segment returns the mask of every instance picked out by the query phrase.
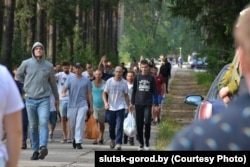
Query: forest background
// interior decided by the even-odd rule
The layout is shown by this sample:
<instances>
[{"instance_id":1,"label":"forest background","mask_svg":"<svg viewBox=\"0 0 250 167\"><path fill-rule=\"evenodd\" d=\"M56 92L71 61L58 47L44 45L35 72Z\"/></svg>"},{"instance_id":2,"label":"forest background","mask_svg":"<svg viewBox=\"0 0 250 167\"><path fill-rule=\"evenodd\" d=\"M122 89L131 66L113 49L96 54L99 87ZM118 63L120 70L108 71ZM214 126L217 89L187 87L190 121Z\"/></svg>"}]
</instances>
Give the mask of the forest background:
<instances>
[{"instance_id":1,"label":"forest background","mask_svg":"<svg viewBox=\"0 0 250 167\"><path fill-rule=\"evenodd\" d=\"M234 22L241 10L250 2L246 0L73 0L0 0L0 63L5 65L10 68L14 65L19 65L21 61L31 56L31 47L35 41L39 41L43 43L46 49L46 58L51 61L54 65L66 61L73 63L80 61L83 63L92 62L95 68L103 55L107 55L108 59L117 64L122 61L128 64L134 56L139 61L141 54L146 58L159 58L160 55L168 56L175 55L183 55L184 59L194 51L208 58L209 66L209 70L213 73L217 73L220 68L225 64L231 61L234 54L234 45L232 35Z\"/></svg>"}]
</instances>

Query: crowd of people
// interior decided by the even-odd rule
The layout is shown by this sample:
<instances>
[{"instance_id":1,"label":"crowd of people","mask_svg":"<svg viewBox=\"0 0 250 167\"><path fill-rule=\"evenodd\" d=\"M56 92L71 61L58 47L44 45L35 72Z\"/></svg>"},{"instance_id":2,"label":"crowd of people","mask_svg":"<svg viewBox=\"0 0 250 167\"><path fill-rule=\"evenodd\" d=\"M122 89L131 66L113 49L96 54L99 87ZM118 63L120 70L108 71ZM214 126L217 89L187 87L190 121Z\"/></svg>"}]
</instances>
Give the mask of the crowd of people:
<instances>
[{"instance_id":1,"label":"crowd of people","mask_svg":"<svg viewBox=\"0 0 250 167\"><path fill-rule=\"evenodd\" d=\"M6 146L1 139L0 143L0 166L17 166L21 149L27 149L27 129L29 124L29 132L33 153L30 160L44 159L48 154L47 146L49 141L53 141L53 133L56 125L57 111L59 108L62 131L62 143L72 143L73 148L82 150L83 133L86 118L88 114L93 114L99 126L100 133L99 138L93 141L93 144L104 144L103 136L105 125L105 121L109 123L110 148L120 150L123 144L129 143L134 146L134 138L123 134L123 122L128 112L133 112L136 122L137 134L136 138L139 142L139 146L138 150L150 150L150 145L149 141L150 137L152 119L159 122L159 117L160 109L159 104L168 92L168 80L171 76L171 67L166 59L164 63L160 68L160 72L158 74L158 68L146 60L141 60L139 67L134 59L129 71L125 68L123 63L113 68L112 63L108 61L106 55L102 57L98 67L95 71L90 63L86 63L86 71L83 71L84 67L80 62L76 63L72 69L70 64L66 62L62 62L62 72L59 66L55 69L51 63L45 59L44 47L42 43L35 42L31 51L31 58L23 61L20 66L13 68L14 79L5 67L0 65L1 82L0 91L0 109L1 113L0 136L2 138L6 137ZM232 73L238 70L237 77L225 82L221 82L221 89L220 96L228 106L224 112L215 116L210 119L193 123L177 134L166 150L250 150L249 138L250 117L249 106L249 91L241 93L232 101L227 97L237 91L243 75L247 86L250 87L250 62L249 32L250 8L248 5L240 14L234 28L234 37L236 44L236 63L232 64ZM237 85L236 90L228 85L232 82L236 82Z\"/></svg>"},{"instance_id":2,"label":"crowd of people","mask_svg":"<svg viewBox=\"0 0 250 167\"><path fill-rule=\"evenodd\" d=\"M112 62L108 60L106 54L101 58L97 68L95 70L91 62L87 62L84 66L80 61L73 65L68 62L63 62L54 66L50 62L45 59L44 45L39 42L35 42L31 50L31 58L23 61L20 65L13 68L14 79L18 88L25 105L22 109L23 138L21 149L27 149L28 129L29 128L30 141L33 152L30 160L44 159L48 154L47 142L54 142L54 132L58 118L60 122L62 130L62 144L72 143L73 149L83 149L82 143L84 139L85 122L89 119L88 118L92 113L98 125L99 137L93 140L93 144L105 144L104 139L105 121L109 124L110 149L114 149L121 150L123 144L135 145L135 141L134 137L126 136L123 132L123 122L129 112L132 112L136 122L137 134L136 138L139 142L139 146L138 150L150 150L150 143L151 123L156 124L160 122L160 105L163 98L166 98L166 93L168 93L168 80L171 75L171 65L167 59L161 67L159 72L155 64L143 59L138 64L134 57L128 70L123 62L113 68Z\"/></svg>"}]
</instances>

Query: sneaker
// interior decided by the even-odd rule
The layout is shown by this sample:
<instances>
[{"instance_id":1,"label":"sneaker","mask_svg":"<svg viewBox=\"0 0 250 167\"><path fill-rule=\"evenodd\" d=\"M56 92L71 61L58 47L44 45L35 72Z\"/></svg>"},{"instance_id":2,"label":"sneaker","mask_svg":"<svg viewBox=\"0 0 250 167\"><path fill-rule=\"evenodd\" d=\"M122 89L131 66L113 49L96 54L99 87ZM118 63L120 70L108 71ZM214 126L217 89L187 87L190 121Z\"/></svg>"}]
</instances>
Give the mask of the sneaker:
<instances>
[{"instance_id":1,"label":"sneaker","mask_svg":"<svg viewBox=\"0 0 250 167\"><path fill-rule=\"evenodd\" d=\"M60 142L63 144L67 143L67 139L64 139Z\"/></svg>"},{"instance_id":2,"label":"sneaker","mask_svg":"<svg viewBox=\"0 0 250 167\"><path fill-rule=\"evenodd\" d=\"M145 145L144 150L149 151L152 149L148 146L146 146Z\"/></svg>"},{"instance_id":3,"label":"sneaker","mask_svg":"<svg viewBox=\"0 0 250 167\"><path fill-rule=\"evenodd\" d=\"M81 145L81 143L76 143L76 149L83 149Z\"/></svg>"},{"instance_id":4,"label":"sneaker","mask_svg":"<svg viewBox=\"0 0 250 167\"><path fill-rule=\"evenodd\" d=\"M28 143L24 142L23 141L21 149L27 149L27 144Z\"/></svg>"},{"instance_id":5,"label":"sneaker","mask_svg":"<svg viewBox=\"0 0 250 167\"><path fill-rule=\"evenodd\" d=\"M39 159L38 156L39 156L39 152L38 151L34 151L32 157L29 159L34 160L38 160Z\"/></svg>"},{"instance_id":6,"label":"sneaker","mask_svg":"<svg viewBox=\"0 0 250 167\"><path fill-rule=\"evenodd\" d=\"M102 139L98 141L100 143L98 144L103 144L104 143L103 139Z\"/></svg>"},{"instance_id":7,"label":"sneaker","mask_svg":"<svg viewBox=\"0 0 250 167\"><path fill-rule=\"evenodd\" d=\"M40 152L38 156L39 159L44 159L46 155L47 156L48 155L48 151L46 147L45 146L41 146L43 147L40 147Z\"/></svg>"},{"instance_id":8,"label":"sneaker","mask_svg":"<svg viewBox=\"0 0 250 167\"><path fill-rule=\"evenodd\" d=\"M71 139L67 139L67 143L72 143Z\"/></svg>"},{"instance_id":9,"label":"sneaker","mask_svg":"<svg viewBox=\"0 0 250 167\"><path fill-rule=\"evenodd\" d=\"M132 147L134 144L134 137L130 137L129 142Z\"/></svg>"},{"instance_id":10,"label":"sneaker","mask_svg":"<svg viewBox=\"0 0 250 167\"><path fill-rule=\"evenodd\" d=\"M111 140L110 144L110 148L113 149L115 146L115 140Z\"/></svg>"},{"instance_id":11,"label":"sneaker","mask_svg":"<svg viewBox=\"0 0 250 167\"><path fill-rule=\"evenodd\" d=\"M75 139L73 139L72 145L75 150L76 148L76 146Z\"/></svg>"},{"instance_id":12,"label":"sneaker","mask_svg":"<svg viewBox=\"0 0 250 167\"><path fill-rule=\"evenodd\" d=\"M121 150L121 145L119 144L118 143L115 147L116 150Z\"/></svg>"},{"instance_id":13,"label":"sneaker","mask_svg":"<svg viewBox=\"0 0 250 167\"><path fill-rule=\"evenodd\" d=\"M140 145L138 149L138 151L143 151L144 149L143 145Z\"/></svg>"},{"instance_id":14,"label":"sneaker","mask_svg":"<svg viewBox=\"0 0 250 167\"><path fill-rule=\"evenodd\" d=\"M124 135L124 144L127 144L128 142L128 136Z\"/></svg>"}]
</instances>

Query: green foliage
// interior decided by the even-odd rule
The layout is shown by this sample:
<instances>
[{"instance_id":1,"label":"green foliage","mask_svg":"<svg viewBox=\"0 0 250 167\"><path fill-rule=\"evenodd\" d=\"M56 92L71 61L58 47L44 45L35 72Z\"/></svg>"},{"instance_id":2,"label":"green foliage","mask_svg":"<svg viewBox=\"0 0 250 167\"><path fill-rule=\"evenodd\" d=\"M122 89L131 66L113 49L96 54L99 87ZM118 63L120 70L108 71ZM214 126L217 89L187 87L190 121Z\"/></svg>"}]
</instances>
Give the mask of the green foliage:
<instances>
[{"instance_id":1,"label":"green foliage","mask_svg":"<svg viewBox=\"0 0 250 167\"><path fill-rule=\"evenodd\" d=\"M233 57L232 51L234 48L232 47L234 43L232 36L233 27L235 20L239 13L249 2L248 0L219 0L198 0L166 0L170 12L172 17L178 17L178 16L187 18L192 24L192 28L196 33L197 36L201 37L201 42L206 45L206 50L203 50L203 54L205 53L210 61L209 66L212 73L215 73Z\"/></svg>"},{"instance_id":2,"label":"green foliage","mask_svg":"<svg viewBox=\"0 0 250 167\"><path fill-rule=\"evenodd\" d=\"M197 83L200 85L202 85L208 90L210 88L211 84L214 80L216 76L215 74L208 72L194 72L193 76L194 75L195 75L197 79Z\"/></svg>"},{"instance_id":3,"label":"green foliage","mask_svg":"<svg viewBox=\"0 0 250 167\"><path fill-rule=\"evenodd\" d=\"M147 58L158 58L160 54L167 55L180 54L180 46L182 49L182 55L187 56L191 51L200 49L202 46L198 37L196 37L194 31L191 29L189 21L180 17L174 18L170 18L169 12L167 11L167 7L164 1L159 0L145 1L141 1L130 0L124 1L125 7L125 12L124 29L123 36L119 45L119 56L120 58L126 55L130 55L130 58L134 57L138 60L141 55Z\"/></svg>"},{"instance_id":4,"label":"green foliage","mask_svg":"<svg viewBox=\"0 0 250 167\"><path fill-rule=\"evenodd\" d=\"M159 130L156 146L156 150L165 150L166 148L166 146L168 146L172 140L175 134L181 129L181 125L174 120L172 119L166 118L162 120L158 127L158 132Z\"/></svg>"}]
</instances>

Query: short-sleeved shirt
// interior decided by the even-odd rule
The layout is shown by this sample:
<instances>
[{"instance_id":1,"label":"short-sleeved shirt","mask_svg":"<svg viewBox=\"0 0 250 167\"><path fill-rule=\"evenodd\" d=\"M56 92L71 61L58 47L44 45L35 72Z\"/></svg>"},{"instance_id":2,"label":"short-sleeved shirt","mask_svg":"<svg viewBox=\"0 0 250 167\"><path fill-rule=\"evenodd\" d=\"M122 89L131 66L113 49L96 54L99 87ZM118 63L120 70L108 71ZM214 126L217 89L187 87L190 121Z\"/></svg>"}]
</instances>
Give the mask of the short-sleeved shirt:
<instances>
[{"instance_id":1,"label":"short-sleeved shirt","mask_svg":"<svg viewBox=\"0 0 250 167\"><path fill-rule=\"evenodd\" d=\"M2 140L3 134L3 119L4 115L12 114L13 113L23 109L24 108L24 104L21 96L17 87L16 83L15 83L13 78L7 69L7 68L1 65L0 66L0 100L0 137ZM2 142L0 139L0 157L4 157L7 158L7 152L4 146L4 145L1 144Z\"/></svg>"},{"instance_id":2,"label":"short-sleeved shirt","mask_svg":"<svg viewBox=\"0 0 250 167\"><path fill-rule=\"evenodd\" d=\"M67 82L66 82L65 86L69 91L69 100L68 107L71 108L82 107L88 105L87 103L88 93L92 88L91 81L85 77L83 76L79 78L75 77L72 77L68 78Z\"/></svg>"},{"instance_id":3,"label":"short-sleeved shirt","mask_svg":"<svg viewBox=\"0 0 250 167\"><path fill-rule=\"evenodd\" d=\"M60 72L56 74L55 75L57 82L58 91L59 95L59 99L62 100L68 100L68 92L67 92L65 97L63 97L62 98L61 93L69 77L74 77L74 74L70 72L71 73L67 74L64 72Z\"/></svg>"},{"instance_id":4,"label":"short-sleeved shirt","mask_svg":"<svg viewBox=\"0 0 250 167\"><path fill-rule=\"evenodd\" d=\"M250 102L249 104L250 98L249 92L245 94L240 96L229 104L226 111L220 113L216 115L209 119L196 122L187 127L177 134L172 142L168 148L168 150L201 150L206 151L210 150L225 151L229 150L233 151L246 150L250 151Z\"/></svg>"},{"instance_id":5,"label":"short-sleeved shirt","mask_svg":"<svg viewBox=\"0 0 250 167\"><path fill-rule=\"evenodd\" d=\"M114 111L116 111L122 109L127 109L128 107L125 100L125 94L128 94L128 90L127 81L124 79L119 80L121 81L116 81L113 76L112 78L108 79L105 85L104 91L108 94L108 102L110 106L109 110Z\"/></svg>"},{"instance_id":6,"label":"short-sleeved shirt","mask_svg":"<svg viewBox=\"0 0 250 167\"><path fill-rule=\"evenodd\" d=\"M158 94L162 95L163 94L162 85L162 84L166 83L164 82L164 78L160 75L158 75L155 77L157 90Z\"/></svg>"}]
</instances>

